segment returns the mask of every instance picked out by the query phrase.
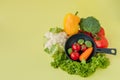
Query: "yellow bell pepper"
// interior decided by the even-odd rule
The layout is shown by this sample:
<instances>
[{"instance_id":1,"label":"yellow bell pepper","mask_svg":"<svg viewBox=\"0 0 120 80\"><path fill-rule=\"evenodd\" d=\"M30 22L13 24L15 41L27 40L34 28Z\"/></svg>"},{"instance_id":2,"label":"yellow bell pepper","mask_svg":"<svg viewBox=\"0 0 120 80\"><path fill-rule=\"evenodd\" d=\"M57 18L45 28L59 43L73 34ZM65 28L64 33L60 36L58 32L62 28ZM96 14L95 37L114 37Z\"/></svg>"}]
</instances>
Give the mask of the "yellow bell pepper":
<instances>
[{"instance_id":1,"label":"yellow bell pepper","mask_svg":"<svg viewBox=\"0 0 120 80\"><path fill-rule=\"evenodd\" d=\"M64 20L64 31L70 36L78 33L79 29L79 25L80 19L78 16L71 13L69 13L65 15Z\"/></svg>"}]
</instances>

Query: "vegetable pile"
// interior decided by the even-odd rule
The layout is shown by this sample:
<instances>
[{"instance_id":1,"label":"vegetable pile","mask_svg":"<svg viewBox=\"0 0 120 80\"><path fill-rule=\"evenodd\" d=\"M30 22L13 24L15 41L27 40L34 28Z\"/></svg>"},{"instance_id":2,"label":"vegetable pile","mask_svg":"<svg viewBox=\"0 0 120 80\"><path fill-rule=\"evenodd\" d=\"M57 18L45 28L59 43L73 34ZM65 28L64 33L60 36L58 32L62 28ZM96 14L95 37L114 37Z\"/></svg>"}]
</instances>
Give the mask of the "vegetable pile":
<instances>
[{"instance_id":1,"label":"vegetable pile","mask_svg":"<svg viewBox=\"0 0 120 80\"><path fill-rule=\"evenodd\" d=\"M69 55L71 59L76 61L77 60L81 61L84 60L82 59L87 60L90 55L92 52L93 51L92 42L87 40L85 41L84 39L80 39L72 45L72 48L69 48L68 51Z\"/></svg>"},{"instance_id":2,"label":"vegetable pile","mask_svg":"<svg viewBox=\"0 0 120 80\"><path fill-rule=\"evenodd\" d=\"M108 41L105 36L105 31L103 27L102 27L97 19L91 16L86 18L80 18L77 16L77 12L75 15L71 13L70 13L66 15L65 14L64 21L64 25L63 29L58 27L52 28L50 28L49 32L45 34L46 39L47 37L47 43L46 41L44 48L45 46L45 52L52 55L53 61L51 62L51 66L55 68L59 68L68 73L69 74L74 75L78 75L82 77L87 77L94 73L96 70L96 69L100 68L104 69L108 67L110 63L109 58L107 58L105 54L101 53L97 53L96 55L91 58L90 58L89 62L86 62L88 58L91 54L93 50L93 46L91 42L91 41L86 40L82 39L80 39L76 42L67 50L69 54L70 58L67 57L65 53L64 47L65 43L69 37L75 34L77 34L81 33L86 34L91 37L94 41L98 49L99 48L107 48L108 46Z\"/></svg>"}]
</instances>

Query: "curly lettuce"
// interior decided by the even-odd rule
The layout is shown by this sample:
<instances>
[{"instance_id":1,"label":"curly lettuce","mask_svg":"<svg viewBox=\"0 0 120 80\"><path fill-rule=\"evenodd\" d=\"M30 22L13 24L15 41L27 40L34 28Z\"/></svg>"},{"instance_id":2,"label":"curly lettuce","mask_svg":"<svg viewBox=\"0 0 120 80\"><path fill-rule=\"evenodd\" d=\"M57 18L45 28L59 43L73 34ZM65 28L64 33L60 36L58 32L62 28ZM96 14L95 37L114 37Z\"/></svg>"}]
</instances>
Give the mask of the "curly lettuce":
<instances>
[{"instance_id":1,"label":"curly lettuce","mask_svg":"<svg viewBox=\"0 0 120 80\"><path fill-rule=\"evenodd\" d=\"M65 53L57 53L53 55L54 62L53 60L53 62L51 62L51 66L55 68L59 68L68 73L69 74L74 75L78 75L82 77L87 77L91 75L95 72L97 68L101 68L104 69L108 67L110 63L109 59L104 55L99 53L95 56L91 58L90 62L88 63L86 63L86 61L79 62L73 61L66 57Z\"/></svg>"}]
</instances>

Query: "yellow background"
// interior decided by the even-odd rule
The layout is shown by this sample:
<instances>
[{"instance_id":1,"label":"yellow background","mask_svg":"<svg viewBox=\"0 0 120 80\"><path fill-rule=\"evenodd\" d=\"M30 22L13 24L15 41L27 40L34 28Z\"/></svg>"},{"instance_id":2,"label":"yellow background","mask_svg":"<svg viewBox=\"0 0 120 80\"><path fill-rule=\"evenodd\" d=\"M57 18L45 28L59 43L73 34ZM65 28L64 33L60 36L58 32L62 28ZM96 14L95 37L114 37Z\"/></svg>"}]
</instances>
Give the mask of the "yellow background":
<instances>
[{"instance_id":1,"label":"yellow background","mask_svg":"<svg viewBox=\"0 0 120 80\"><path fill-rule=\"evenodd\" d=\"M119 50L120 45L120 4L120 0L0 0L0 80L119 80L120 78L120 53L119 55L120 49ZM109 47L112 47L117 48L117 52L118 52L116 56L111 55L107 55L110 59L111 63L109 67L106 69L99 69L91 76L87 78L83 78L79 76L76 76L70 75L63 71L59 69L55 69L50 66L50 63L52 59L50 55L46 54L43 50L43 44L45 39L43 37L44 33L48 31L50 27L57 27L55 26L62 27L63 25L63 18L65 14L71 12L71 13L75 13L76 11L80 11L79 12L78 16L82 17L93 16L100 20L101 25L103 26L106 32L107 39L109 40Z\"/></svg>"}]
</instances>

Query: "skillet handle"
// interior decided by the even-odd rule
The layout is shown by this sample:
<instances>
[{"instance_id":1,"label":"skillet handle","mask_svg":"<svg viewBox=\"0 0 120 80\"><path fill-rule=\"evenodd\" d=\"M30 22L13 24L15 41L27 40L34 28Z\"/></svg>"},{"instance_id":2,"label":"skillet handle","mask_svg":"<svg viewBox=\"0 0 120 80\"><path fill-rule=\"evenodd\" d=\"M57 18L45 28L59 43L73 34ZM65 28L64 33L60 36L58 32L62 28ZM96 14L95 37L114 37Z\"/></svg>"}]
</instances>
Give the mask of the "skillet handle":
<instances>
[{"instance_id":1,"label":"skillet handle","mask_svg":"<svg viewBox=\"0 0 120 80\"><path fill-rule=\"evenodd\" d=\"M101 52L102 53L109 54L116 55L117 50L114 48L97 48L96 52Z\"/></svg>"}]
</instances>

